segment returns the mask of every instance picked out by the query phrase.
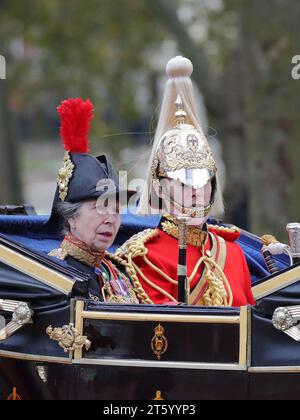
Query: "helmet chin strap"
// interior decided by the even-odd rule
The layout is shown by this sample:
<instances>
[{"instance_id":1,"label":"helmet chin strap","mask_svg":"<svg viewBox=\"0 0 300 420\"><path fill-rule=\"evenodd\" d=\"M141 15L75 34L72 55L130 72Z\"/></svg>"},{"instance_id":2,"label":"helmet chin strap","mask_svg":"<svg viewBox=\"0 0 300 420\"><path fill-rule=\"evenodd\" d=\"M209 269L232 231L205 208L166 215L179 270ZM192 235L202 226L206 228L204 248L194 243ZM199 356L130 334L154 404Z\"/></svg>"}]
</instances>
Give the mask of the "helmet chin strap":
<instances>
[{"instance_id":1,"label":"helmet chin strap","mask_svg":"<svg viewBox=\"0 0 300 420\"><path fill-rule=\"evenodd\" d=\"M202 206L189 208L185 207L171 199L165 193L163 196L163 200L167 203L169 204L169 209L166 209L169 214L173 214L176 218L176 215L180 216L184 216L192 218L203 219L203 223L206 221L210 212L213 202L208 205L209 206L204 207ZM173 212L169 210L174 209Z\"/></svg>"},{"instance_id":2,"label":"helmet chin strap","mask_svg":"<svg viewBox=\"0 0 300 420\"><path fill-rule=\"evenodd\" d=\"M167 213L172 214L176 217L176 216L184 216L192 218L203 219L203 224L207 219L211 209L214 202L214 196L213 194L210 204L204 207L200 206L192 207L188 208L177 202L169 196L168 192L165 189L163 185L161 190L162 194L162 198L167 208L165 209Z\"/></svg>"},{"instance_id":3,"label":"helmet chin strap","mask_svg":"<svg viewBox=\"0 0 300 420\"><path fill-rule=\"evenodd\" d=\"M188 226L192 226L201 227L201 229L206 222L207 222L208 218L208 216L201 218L194 217L196 218L190 218L189 222L187 224Z\"/></svg>"}]
</instances>

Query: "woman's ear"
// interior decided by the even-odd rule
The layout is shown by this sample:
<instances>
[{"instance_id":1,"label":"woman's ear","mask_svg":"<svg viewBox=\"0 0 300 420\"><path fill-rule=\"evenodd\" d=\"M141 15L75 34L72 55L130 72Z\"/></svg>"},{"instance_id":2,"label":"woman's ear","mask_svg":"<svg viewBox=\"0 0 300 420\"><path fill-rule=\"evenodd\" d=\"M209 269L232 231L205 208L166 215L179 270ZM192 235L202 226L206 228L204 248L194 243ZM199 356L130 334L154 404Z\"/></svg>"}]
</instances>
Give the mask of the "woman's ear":
<instances>
[{"instance_id":1,"label":"woman's ear","mask_svg":"<svg viewBox=\"0 0 300 420\"><path fill-rule=\"evenodd\" d=\"M72 218L68 219L68 223L70 227L70 230L71 232L76 229L76 222L75 217L70 217Z\"/></svg>"}]
</instances>

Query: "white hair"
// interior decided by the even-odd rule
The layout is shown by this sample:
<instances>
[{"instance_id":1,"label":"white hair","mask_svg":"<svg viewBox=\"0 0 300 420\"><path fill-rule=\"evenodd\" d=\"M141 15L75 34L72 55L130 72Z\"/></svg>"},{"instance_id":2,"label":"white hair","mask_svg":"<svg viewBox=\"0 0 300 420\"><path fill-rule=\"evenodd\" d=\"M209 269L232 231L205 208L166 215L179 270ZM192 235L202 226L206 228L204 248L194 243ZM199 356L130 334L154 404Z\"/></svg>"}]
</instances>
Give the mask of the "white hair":
<instances>
[{"instance_id":1,"label":"white hair","mask_svg":"<svg viewBox=\"0 0 300 420\"><path fill-rule=\"evenodd\" d=\"M175 112L176 114L176 107L175 102L179 94L184 104L184 108L187 115L186 122L196 127L204 136L204 131L201 126L199 114L198 115L191 76L193 72L193 64L189 59L179 56L172 59L167 63L166 70L168 78L165 89L158 122L152 148L147 174L147 188L142 192L138 211L139 214L150 214L149 200L152 189L152 176L151 167L156 151L165 132L174 127L176 123ZM221 216L224 212L224 206L221 188L217 173L217 190L214 204L210 214L212 216Z\"/></svg>"},{"instance_id":2,"label":"white hair","mask_svg":"<svg viewBox=\"0 0 300 420\"><path fill-rule=\"evenodd\" d=\"M83 204L83 202L74 203L68 202L59 202L56 206L56 210L59 216L60 222L60 229L62 234L67 236L70 232L70 227L69 220L72 218L77 216Z\"/></svg>"}]
</instances>

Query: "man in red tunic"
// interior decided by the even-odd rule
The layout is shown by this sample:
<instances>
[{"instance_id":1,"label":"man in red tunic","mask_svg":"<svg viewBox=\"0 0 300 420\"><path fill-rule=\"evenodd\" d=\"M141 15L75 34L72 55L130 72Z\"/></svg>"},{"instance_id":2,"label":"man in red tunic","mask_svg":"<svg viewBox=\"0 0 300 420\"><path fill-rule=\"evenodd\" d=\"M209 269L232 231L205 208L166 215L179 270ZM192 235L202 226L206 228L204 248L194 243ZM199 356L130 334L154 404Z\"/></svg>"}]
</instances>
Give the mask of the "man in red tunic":
<instances>
[{"instance_id":1,"label":"man in red tunic","mask_svg":"<svg viewBox=\"0 0 300 420\"><path fill-rule=\"evenodd\" d=\"M155 209L164 215L157 229L144 231L132 237L117 251L117 256L126 260L128 272L133 280L140 302L154 304L174 303L178 302L178 284L181 276L185 278L185 302L191 305L212 306L241 306L255 303L252 295L250 275L244 254L236 241L240 234L238 228L207 224L208 217L214 211L224 211L215 161L199 120L193 95L193 86L190 78L193 68L191 61L182 57L177 57L167 63L167 73L169 77L154 141L148 174L148 187L143 192L140 204L140 213L152 214ZM184 239L182 239L182 221L186 224Z\"/></svg>"}]
</instances>

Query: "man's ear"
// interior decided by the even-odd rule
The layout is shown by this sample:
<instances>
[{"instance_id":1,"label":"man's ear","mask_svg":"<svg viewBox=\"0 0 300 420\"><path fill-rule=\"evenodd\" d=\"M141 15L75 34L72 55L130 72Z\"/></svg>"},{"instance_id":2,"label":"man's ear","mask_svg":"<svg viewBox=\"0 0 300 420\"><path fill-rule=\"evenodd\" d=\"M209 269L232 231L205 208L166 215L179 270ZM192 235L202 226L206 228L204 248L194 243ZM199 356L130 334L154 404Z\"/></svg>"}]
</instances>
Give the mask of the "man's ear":
<instances>
[{"instance_id":1,"label":"man's ear","mask_svg":"<svg viewBox=\"0 0 300 420\"><path fill-rule=\"evenodd\" d=\"M153 183L153 188L156 194L159 198L162 198L162 192L163 194L162 186L159 180L154 180Z\"/></svg>"}]
</instances>

